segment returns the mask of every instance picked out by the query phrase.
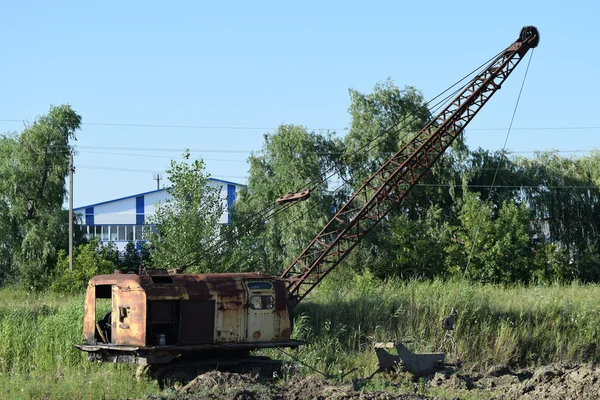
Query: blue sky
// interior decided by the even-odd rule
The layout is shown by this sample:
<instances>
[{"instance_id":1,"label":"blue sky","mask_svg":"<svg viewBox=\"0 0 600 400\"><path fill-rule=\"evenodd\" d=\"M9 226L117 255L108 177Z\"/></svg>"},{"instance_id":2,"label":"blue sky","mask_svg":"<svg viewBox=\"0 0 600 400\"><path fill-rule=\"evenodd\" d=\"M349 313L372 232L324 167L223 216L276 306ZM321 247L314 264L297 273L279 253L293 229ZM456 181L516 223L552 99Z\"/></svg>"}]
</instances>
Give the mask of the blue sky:
<instances>
[{"instance_id":1,"label":"blue sky","mask_svg":"<svg viewBox=\"0 0 600 400\"><path fill-rule=\"evenodd\" d=\"M0 132L21 131L23 122L46 112L51 104L69 103L83 118L84 126L78 136L75 183L75 207L155 189L152 173L166 170L171 158L178 158L186 147L192 149L192 157L203 157L212 176L244 184L248 169L245 161L251 151L261 150L264 135L282 123L302 124L310 129L330 128L342 135L348 124L349 87L369 93L377 82L391 77L398 86L417 86L428 100L514 41L523 25L537 25L542 41L534 52L517 115L506 147L513 151L549 150L588 150L598 146L600 119L597 114L600 80L597 75L599 41L598 5L593 1L497 2L468 1L452 2L347 1L295 2L140 2L25 1L3 3L0 8L3 61L1 65ZM467 129L467 142L472 148L501 149L526 67L526 59ZM123 126L117 124L188 126L180 127ZM223 127L244 127L253 129L227 129ZM538 128L572 128L543 130Z\"/></svg>"}]
</instances>

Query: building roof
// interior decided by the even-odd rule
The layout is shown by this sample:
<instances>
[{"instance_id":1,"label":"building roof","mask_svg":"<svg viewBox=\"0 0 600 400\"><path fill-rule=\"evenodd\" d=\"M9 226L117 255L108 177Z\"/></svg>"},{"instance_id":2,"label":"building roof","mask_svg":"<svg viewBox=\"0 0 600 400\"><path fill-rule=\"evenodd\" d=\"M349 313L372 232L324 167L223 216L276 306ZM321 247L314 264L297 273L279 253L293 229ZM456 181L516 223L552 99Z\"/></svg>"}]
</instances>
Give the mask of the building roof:
<instances>
[{"instance_id":1,"label":"building roof","mask_svg":"<svg viewBox=\"0 0 600 400\"><path fill-rule=\"evenodd\" d=\"M126 196L114 199L109 200L88 205L76 207L72 210L79 210L100 205L131 198L133 198L153 193L161 192L166 190L168 188L164 188L145 192ZM212 181L219 182L227 184L233 184L233 185L245 187L246 185L234 182L224 180L210 177L209 180Z\"/></svg>"}]
</instances>

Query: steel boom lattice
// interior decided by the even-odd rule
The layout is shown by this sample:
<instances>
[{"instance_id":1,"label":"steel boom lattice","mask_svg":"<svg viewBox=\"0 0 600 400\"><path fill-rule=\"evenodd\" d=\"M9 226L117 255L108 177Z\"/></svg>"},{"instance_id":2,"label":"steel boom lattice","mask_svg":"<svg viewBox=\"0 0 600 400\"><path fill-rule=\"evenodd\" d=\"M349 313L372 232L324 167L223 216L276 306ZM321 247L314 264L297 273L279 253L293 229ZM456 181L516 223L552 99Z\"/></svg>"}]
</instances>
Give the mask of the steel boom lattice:
<instances>
[{"instance_id":1,"label":"steel boom lattice","mask_svg":"<svg viewBox=\"0 0 600 400\"><path fill-rule=\"evenodd\" d=\"M330 220L322 230L286 270L280 278L286 280L290 298L291 309L306 296L326 275L334 269L359 242L391 209L401 203L408 193L419 181L424 174L445 151L502 84L522 59L530 48L538 47L539 33L535 27L529 26L522 29L519 39L507 48L464 88L450 104L434 118L411 140L399 151L389 159L371 176L363 184Z\"/></svg>"}]
</instances>

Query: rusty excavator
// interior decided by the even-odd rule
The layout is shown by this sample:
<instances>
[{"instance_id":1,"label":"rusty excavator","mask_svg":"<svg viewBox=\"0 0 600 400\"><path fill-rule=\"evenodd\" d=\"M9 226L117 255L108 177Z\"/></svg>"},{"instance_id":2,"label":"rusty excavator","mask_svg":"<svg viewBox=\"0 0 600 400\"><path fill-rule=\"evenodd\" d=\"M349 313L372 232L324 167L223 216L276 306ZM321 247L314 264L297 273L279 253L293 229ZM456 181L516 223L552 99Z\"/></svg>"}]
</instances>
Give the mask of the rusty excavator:
<instances>
[{"instance_id":1,"label":"rusty excavator","mask_svg":"<svg viewBox=\"0 0 600 400\"><path fill-rule=\"evenodd\" d=\"M248 356L252 350L270 348L295 348L304 342L292 339L291 312L352 250L394 207L398 206L432 166L449 147L508 77L530 49L538 47L539 31L531 25L521 29L518 39L504 50L479 73L418 133L364 182L345 204L339 208L320 232L285 270L281 276L251 273L186 274L179 270L144 270L137 274L121 274L99 275L89 281L86 297L83 333L84 343L75 346L87 353L91 361L129 363L153 367L185 363L215 362L220 365L250 365L252 369L271 366L269 359ZM310 192L304 191L281 196L275 203L282 205L309 198ZM424 367L431 367L443 360L443 354L427 358ZM97 305L103 301L108 303L110 312L103 317ZM409 357L416 356L399 348ZM417 359L417 367L423 367L422 362Z\"/></svg>"}]
</instances>

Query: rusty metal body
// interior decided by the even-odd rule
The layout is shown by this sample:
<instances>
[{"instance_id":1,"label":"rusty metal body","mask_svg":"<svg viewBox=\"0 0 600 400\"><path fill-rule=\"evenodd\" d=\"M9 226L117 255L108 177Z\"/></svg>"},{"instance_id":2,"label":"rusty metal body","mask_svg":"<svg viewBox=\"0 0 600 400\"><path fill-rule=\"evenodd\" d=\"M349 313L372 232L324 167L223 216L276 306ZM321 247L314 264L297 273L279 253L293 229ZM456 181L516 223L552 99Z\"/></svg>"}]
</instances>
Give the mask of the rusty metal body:
<instances>
[{"instance_id":1,"label":"rusty metal body","mask_svg":"<svg viewBox=\"0 0 600 400\"><path fill-rule=\"evenodd\" d=\"M243 353L253 349L273 347L295 347L303 343L291 339L290 317L286 306L287 294L283 281L274 276L252 273L222 274L180 274L164 271L155 271L142 274L117 274L96 276L89 283L85 301L84 334L85 344L77 346L81 350L89 352L92 360L127 362L143 364L168 362L181 355L194 355L200 357L205 353ZM97 314L97 299L111 299L110 312L103 317Z\"/></svg>"}]
</instances>

